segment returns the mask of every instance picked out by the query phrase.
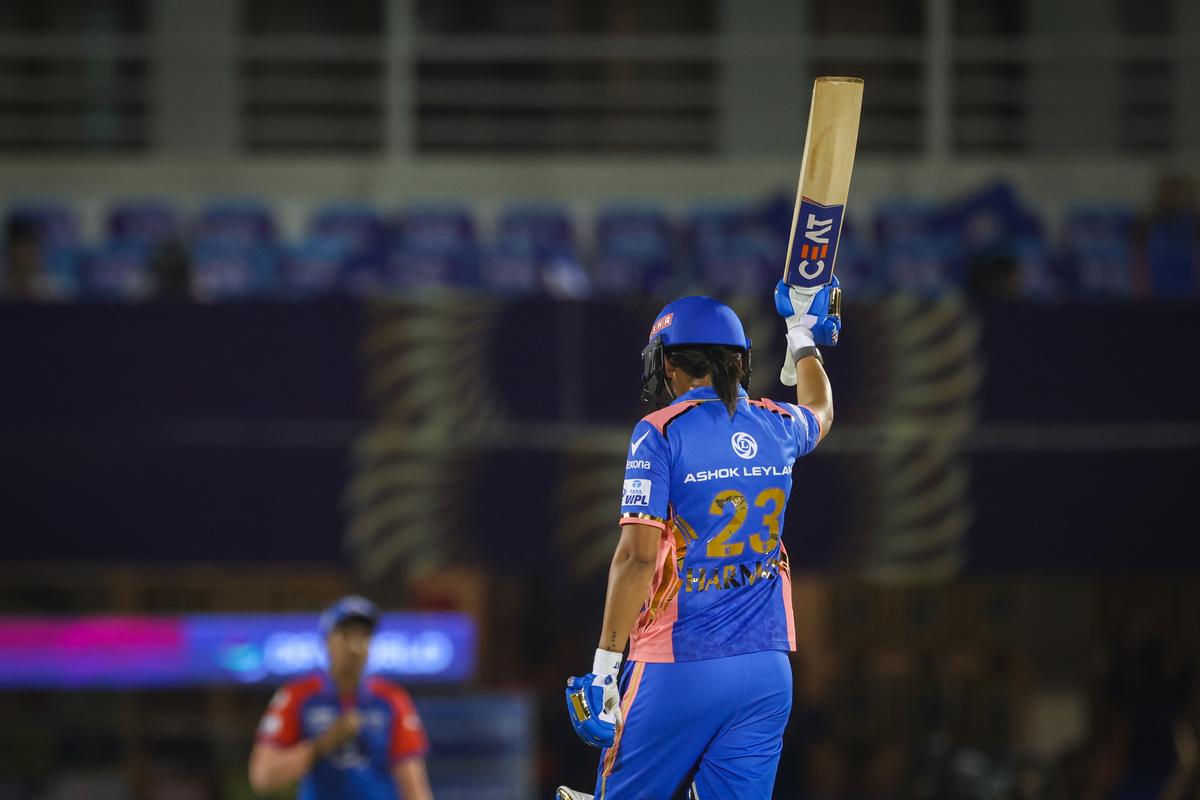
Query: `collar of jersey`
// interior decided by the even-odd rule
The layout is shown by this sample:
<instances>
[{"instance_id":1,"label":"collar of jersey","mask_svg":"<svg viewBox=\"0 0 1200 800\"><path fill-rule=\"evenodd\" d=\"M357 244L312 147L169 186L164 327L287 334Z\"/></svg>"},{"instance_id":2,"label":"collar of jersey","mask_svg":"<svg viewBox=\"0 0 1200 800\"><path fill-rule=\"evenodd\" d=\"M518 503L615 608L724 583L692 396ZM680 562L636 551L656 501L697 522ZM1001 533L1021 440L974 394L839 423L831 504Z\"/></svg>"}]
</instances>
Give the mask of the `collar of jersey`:
<instances>
[{"instance_id":1,"label":"collar of jersey","mask_svg":"<svg viewBox=\"0 0 1200 800\"><path fill-rule=\"evenodd\" d=\"M683 402L700 400L703 401L715 400L720 399L713 387L709 386L699 386L681 395L669 404L672 405L678 404ZM739 400L748 397L746 390L739 386L738 393Z\"/></svg>"},{"instance_id":2,"label":"collar of jersey","mask_svg":"<svg viewBox=\"0 0 1200 800\"><path fill-rule=\"evenodd\" d=\"M323 669L316 673L320 678L324 691L337 695L339 699L343 699L348 696L340 693L328 670ZM364 673L353 695L348 695L360 699L367 695L367 675Z\"/></svg>"}]
</instances>

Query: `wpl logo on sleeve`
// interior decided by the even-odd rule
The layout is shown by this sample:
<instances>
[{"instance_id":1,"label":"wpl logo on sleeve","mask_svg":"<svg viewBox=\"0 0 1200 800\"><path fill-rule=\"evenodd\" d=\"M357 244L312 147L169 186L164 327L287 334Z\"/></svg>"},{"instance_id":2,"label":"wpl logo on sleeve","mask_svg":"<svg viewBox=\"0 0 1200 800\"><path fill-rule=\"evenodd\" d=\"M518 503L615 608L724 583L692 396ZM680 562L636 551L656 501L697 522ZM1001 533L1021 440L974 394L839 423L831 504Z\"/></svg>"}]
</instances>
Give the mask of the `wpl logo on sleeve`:
<instances>
[{"instance_id":1,"label":"wpl logo on sleeve","mask_svg":"<svg viewBox=\"0 0 1200 800\"><path fill-rule=\"evenodd\" d=\"M841 228L844 205L825 206L803 198L794 225L786 282L796 286L806 288L824 285L830 282Z\"/></svg>"},{"instance_id":2,"label":"wpl logo on sleeve","mask_svg":"<svg viewBox=\"0 0 1200 800\"><path fill-rule=\"evenodd\" d=\"M623 495L622 506L648 506L650 502L650 496L652 485L652 481L645 479L630 479L623 482Z\"/></svg>"}]
</instances>

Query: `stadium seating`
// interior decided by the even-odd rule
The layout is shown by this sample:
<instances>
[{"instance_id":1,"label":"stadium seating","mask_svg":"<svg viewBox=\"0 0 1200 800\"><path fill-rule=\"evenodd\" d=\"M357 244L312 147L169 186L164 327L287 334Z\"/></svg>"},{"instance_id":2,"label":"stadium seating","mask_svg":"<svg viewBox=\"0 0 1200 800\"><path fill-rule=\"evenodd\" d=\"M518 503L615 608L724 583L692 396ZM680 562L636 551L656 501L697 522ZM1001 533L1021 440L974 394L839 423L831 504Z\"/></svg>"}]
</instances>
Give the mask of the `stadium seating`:
<instances>
[{"instance_id":1,"label":"stadium seating","mask_svg":"<svg viewBox=\"0 0 1200 800\"><path fill-rule=\"evenodd\" d=\"M360 204L333 204L322 207L315 212L309 224L309 235L312 240L326 240L333 241L348 253L355 254L374 252L385 245L385 228L383 222L375 210L368 206Z\"/></svg>"},{"instance_id":2,"label":"stadium seating","mask_svg":"<svg viewBox=\"0 0 1200 800\"><path fill-rule=\"evenodd\" d=\"M549 250L560 250L573 247L575 243L574 231L572 222L565 209L553 206L515 206L502 211L499 227L499 237L501 241L517 245Z\"/></svg>"},{"instance_id":3,"label":"stadium seating","mask_svg":"<svg viewBox=\"0 0 1200 800\"><path fill-rule=\"evenodd\" d=\"M44 247L69 247L79 244L79 225L75 213L64 205L52 200L33 200L14 203L9 209L6 215L6 223L10 226L16 223L29 224L37 233Z\"/></svg>"},{"instance_id":4,"label":"stadium seating","mask_svg":"<svg viewBox=\"0 0 1200 800\"><path fill-rule=\"evenodd\" d=\"M539 260L531 249L509 244L500 243L482 250L480 261L480 272L483 286L500 294L525 294L537 292L541 285L541 272Z\"/></svg>"},{"instance_id":5,"label":"stadium seating","mask_svg":"<svg viewBox=\"0 0 1200 800\"><path fill-rule=\"evenodd\" d=\"M85 296L91 299L115 301L131 301L146 297L153 289L149 267L149 245L133 238L124 238L108 242L83 259L82 289Z\"/></svg>"},{"instance_id":6,"label":"stadium seating","mask_svg":"<svg viewBox=\"0 0 1200 800\"><path fill-rule=\"evenodd\" d=\"M599 209L584 241L576 235L584 223L556 204L517 204L501 210L492 236L480 236L481 222L467 206L443 203L412 204L395 211L361 203L333 202L316 207L297 241L282 241L272 208L263 201L243 198L213 200L189 218L168 202L151 199L117 200L104 215L104 239L91 246L81 241L79 221L69 205L44 199L13 203L5 212L10 231L18 224L37 233L43 255L38 293L49 299L132 301L155 294L153 262L164 247L182 248L190 257L192 294L206 300L249 298L304 299L343 294L356 296L450 287L510 294L548 293L565 297L663 295L694 291L733 294L768 291L780 274L790 232L792 199L783 191L759 203L709 201L675 215L652 203L615 204ZM994 182L942 204L901 195L857 212L866 225L847 217L839 244L837 269L848 291L861 298L894 291L928 295L961 290L995 292L1032 299L1129 299L1135 296L1195 297L1199 290L1195 221L1185 217L1153 220L1137 229L1132 208L1086 204L1067 209L1057 238L1047 237L1045 224L1006 182Z\"/></svg>"},{"instance_id":7,"label":"stadium seating","mask_svg":"<svg viewBox=\"0 0 1200 800\"><path fill-rule=\"evenodd\" d=\"M345 288L346 270L351 258L352 247L345 241L337 237L314 236L299 244L286 249L282 259L280 277L285 296L294 299L306 299L338 293Z\"/></svg>"},{"instance_id":8,"label":"stadium seating","mask_svg":"<svg viewBox=\"0 0 1200 800\"><path fill-rule=\"evenodd\" d=\"M404 290L429 289L444 287L473 287L478 285L474 254L468 250L431 247L410 244L402 241L391 248L386 261L384 272L384 285L390 288Z\"/></svg>"},{"instance_id":9,"label":"stadium seating","mask_svg":"<svg viewBox=\"0 0 1200 800\"><path fill-rule=\"evenodd\" d=\"M273 214L265 203L252 199L229 199L210 202L201 212L196 236L203 239L218 240L233 244L253 244L274 242L276 237L276 226Z\"/></svg>"},{"instance_id":10,"label":"stadium seating","mask_svg":"<svg viewBox=\"0 0 1200 800\"><path fill-rule=\"evenodd\" d=\"M107 218L107 228L110 239L114 241L138 242L147 245L158 245L179 237L182 233L180 219L175 209L169 204L152 200L140 200L120 202L112 207Z\"/></svg>"},{"instance_id":11,"label":"stadium seating","mask_svg":"<svg viewBox=\"0 0 1200 800\"><path fill-rule=\"evenodd\" d=\"M392 236L407 244L429 250L456 250L470 249L476 246L475 224L470 211L460 206L441 206L429 205L409 207L400 212L392 221Z\"/></svg>"},{"instance_id":12,"label":"stadium seating","mask_svg":"<svg viewBox=\"0 0 1200 800\"><path fill-rule=\"evenodd\" d=\"M1062 254L1064 271L1075 280L1073 289L1085 297L1127 298L1133 294L1133 271L1134 253L1132 243L1135 214L1132 209L1120 207L1076 206L1067 212L1063 228Z\"/></svg>"},{"instance_id":13,"label":"stadium seating","mask_svg":"<svg viewBox=\"0 0 1200 800\"><path fill-rule=\"evenodd\" d=\"M595 290L603 294L656 293L671 279L672 245L670 224L665 213L660 208L640 206L615 206L604 210L598 215L595 232L596 247L593 274Z\"/></svg>"},{"instance_id":14,"label":"stadium seating","mask_svg":"<svg viewBox=\"0 0 1200 800\"><path fill-rule=\"evenodd\" d=\"M1195 297L1197 292L1197 271L1200 254L1195 219L1173 218L1158 221L1149 229L1146 246L1148 277L1152 294L1157 297L1174 298Z\"/></svg>"},{"instance_id":15,"label":"stadium seating","mask_svg":"<svg viewBox=\"0 0 1200 800\"><path fill-rule=\"evenodd\" d=\"M243 241L236 237L228 238L218 235L200 241L191 252L192 286L196 299L216 301L260 298L272 295L278 286L278 252L266 242Z\"/></svg>"}]
</instances>

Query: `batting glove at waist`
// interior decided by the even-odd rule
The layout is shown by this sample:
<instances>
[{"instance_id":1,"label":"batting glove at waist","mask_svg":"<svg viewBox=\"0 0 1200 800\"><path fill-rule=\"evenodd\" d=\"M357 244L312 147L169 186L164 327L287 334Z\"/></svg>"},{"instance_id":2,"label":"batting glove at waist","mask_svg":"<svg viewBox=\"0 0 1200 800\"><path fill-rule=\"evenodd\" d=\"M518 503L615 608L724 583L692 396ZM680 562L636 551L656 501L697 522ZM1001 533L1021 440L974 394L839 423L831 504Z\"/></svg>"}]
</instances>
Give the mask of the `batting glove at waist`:
<instances>
[{"instance_id":1,"label":"batting glove at waist","mask_svg":"<svg viewBox=\"0 0 1200 800\"><path fill-rule=\"evenodd\" d=\"M587 744L593 747L611 747L622 722L618 684L618 674L622 657L620 653L597 649L592 672L582 677L572 677L568 679L566 689L566 702L569 716L576 734Z\"/></svg>"}]
</instances>

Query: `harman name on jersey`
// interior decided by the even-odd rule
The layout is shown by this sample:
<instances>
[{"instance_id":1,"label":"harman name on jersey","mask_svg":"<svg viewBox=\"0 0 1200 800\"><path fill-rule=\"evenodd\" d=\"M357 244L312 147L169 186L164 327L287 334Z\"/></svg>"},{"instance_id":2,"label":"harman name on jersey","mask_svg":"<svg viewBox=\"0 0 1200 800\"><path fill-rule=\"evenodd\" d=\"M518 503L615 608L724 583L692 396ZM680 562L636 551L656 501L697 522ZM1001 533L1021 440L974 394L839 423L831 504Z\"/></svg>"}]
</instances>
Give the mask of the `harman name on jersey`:
<instances>
[{"instance_id":1,"label":"harman name on jersey","mask_svg":"<svg viewBox=\"0 0 1200 800\"><path fill-rule=\"evenodd\" d=\"M642 523L662 528L656 571L648 598L631 637L630 660L649 662L691 661L769 650L795 650L795 633L787 552L780 538L795 460L812 451L820 438L820 421L807 407L767 400L749 400L743 390L732 419L712 387L700 387L685 394L666 407L646 416L635 426L628 451L622 496L621 524Z\"/></svg>"}]
</instances>

